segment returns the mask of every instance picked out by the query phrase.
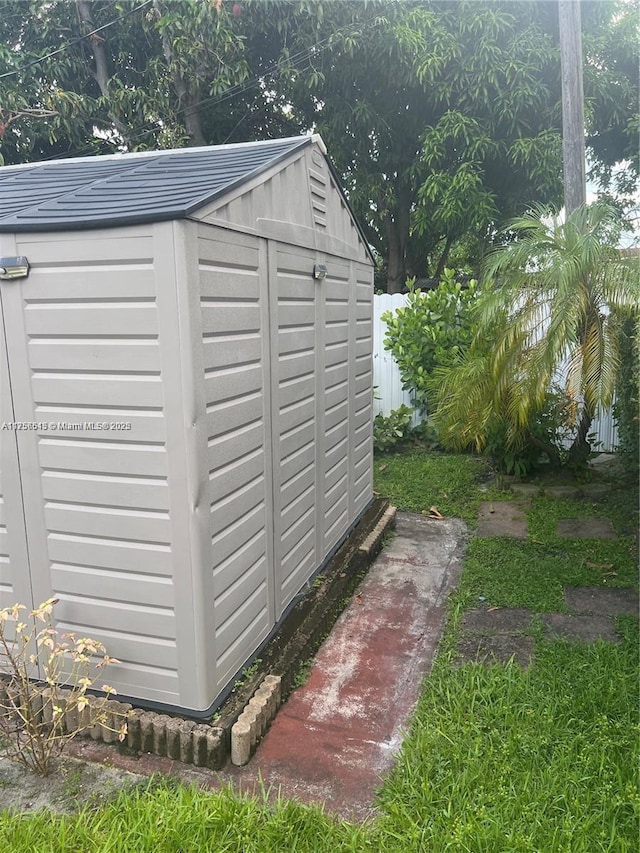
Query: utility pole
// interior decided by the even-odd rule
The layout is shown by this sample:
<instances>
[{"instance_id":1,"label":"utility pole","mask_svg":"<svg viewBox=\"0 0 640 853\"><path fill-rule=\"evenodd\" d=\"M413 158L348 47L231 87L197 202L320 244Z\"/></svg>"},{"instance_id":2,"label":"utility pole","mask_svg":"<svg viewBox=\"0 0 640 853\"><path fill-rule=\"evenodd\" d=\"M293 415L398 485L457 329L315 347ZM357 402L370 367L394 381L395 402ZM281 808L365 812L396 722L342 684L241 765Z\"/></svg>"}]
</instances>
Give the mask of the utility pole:
<instances>
[{"instance_id":1,"label":"utility pole","mask_svg":"<svg viewBox=\"0 0 640 853\"><path fill-rule=\"evenodd\" d=\"M564 193L565 210L567 216L575 209L586 202L585 145L584 136L584 104L582 58L580 0L558 0L561 59L563 138Z\"/></svg>"}]
</instances>

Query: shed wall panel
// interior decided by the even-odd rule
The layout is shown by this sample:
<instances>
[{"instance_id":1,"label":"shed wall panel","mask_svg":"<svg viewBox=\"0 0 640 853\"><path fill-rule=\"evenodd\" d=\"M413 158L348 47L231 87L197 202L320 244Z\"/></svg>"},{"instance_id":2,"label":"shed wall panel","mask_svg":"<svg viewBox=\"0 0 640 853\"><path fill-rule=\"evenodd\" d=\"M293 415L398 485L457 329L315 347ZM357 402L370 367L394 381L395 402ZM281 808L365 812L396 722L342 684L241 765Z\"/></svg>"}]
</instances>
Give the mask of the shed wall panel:
<instances>
[{"instance_id":1,"label":"shed wall panel","mask_svg":"<svg viewBox=\"0 0 640 853\"><path fill-rule=\"evenodd\" d=\"M155 285L154 248L151 229L93 232L91 238L78 234L18 238L15 252L27 255L31 265L29 277L3 292L3 304L10 321L7 339L16 417L40 425L17 436L17 454L24 471L33 472L23 477L25 517L29 540L31 580L37 602L53 595L61 599L54 613L61 628L103 640L110 654L122 660L105 676L120 692L158 701L179 701L174 603L172 539L164 416L165 396L171 391L163 386Z\"/></svg>"},{"instance_id":2,"label":"shed wall panel","mask_svg":"<svg viewBox=\"0 0 640 853\"><path fill-rule=\"evenodd\" d=\"M271 493L267 414L268 410L268 312L264 241L248 235L235 235L222 229L200 226L198 233L199 286L202 318L206 420L208 439L208 484L212 534L209 570L214 578L215 649L219 690L223 688L267 635L273 624L272 585L268 572L272 571L270 517Z\"/></svg>"}]
</instances>

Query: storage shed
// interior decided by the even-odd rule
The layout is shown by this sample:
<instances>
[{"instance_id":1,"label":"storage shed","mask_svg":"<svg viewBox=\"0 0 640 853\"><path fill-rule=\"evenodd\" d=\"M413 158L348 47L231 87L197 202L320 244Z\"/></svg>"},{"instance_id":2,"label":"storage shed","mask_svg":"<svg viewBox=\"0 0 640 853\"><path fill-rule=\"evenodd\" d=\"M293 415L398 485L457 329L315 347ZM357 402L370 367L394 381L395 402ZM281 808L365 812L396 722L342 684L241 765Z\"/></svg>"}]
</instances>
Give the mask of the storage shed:
<instances>
[{"instance_id":1,"label":"storage shed","mask_svg":"<svg viewBox=\"0 0 640 853\"><path fill-rule=\"evenodd\" d=\"M276 627L300 591L343 540L372 500L372 258L317 135L246 144L46 162L0 169L1 454L0 459L0 606L18 601L31 606L55 595L58 627L100 640L120 663L109 668L108 679L121 695L142 705L206 715L220 703L236 675Z\"/></svg>"}]
</instances>

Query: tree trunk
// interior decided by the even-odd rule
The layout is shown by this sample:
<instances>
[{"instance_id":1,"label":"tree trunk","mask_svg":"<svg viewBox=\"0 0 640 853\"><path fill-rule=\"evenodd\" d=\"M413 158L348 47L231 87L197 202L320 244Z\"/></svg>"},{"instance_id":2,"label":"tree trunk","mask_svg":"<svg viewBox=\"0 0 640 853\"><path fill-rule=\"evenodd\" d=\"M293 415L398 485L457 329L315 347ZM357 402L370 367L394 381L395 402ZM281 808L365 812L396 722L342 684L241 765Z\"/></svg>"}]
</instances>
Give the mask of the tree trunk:
<instances>
[{"instance_id":1,"label":"tree trunk","mask_svg":"<svg viewBox=\"0 0 640 853\"><path fill-rule=\"evenodd\" d=\"M583 465L586 461L589 455L591 448L587 439L593 418L593 414L586 405L581 416L576 436L569 450L569 464L576 466Z\"/></svg>"},{"instance_id":2,"label":"tree trunk","mask_svg":"<svg viewBox=\"0 0 640 853\"><path fill-rule=\"evenodd\" d=\"M109 87L110 76L109 59L105 39L96 34L87 39L93 55L95 64L95 71L90 71L91 76L95 79L102 95L108 103L110 117L114 126L124 142L128 144L128 139L131 129L123 119L111 109ZM92 31L96 28L91 7L89 0L76 0L76 6L80 20Z\"/></svg>"},{"instance_id":3,"label":"tree trunk","mask_svg":"<svg viewBox=\"0 0 640 853\"><path fill-rule=\"evenodd\" d=\"M444 271L449 255L453 241L451 237L447 237L444 248L439 260L438 265L435 272L435 278L439 281Z\"/></svg>"},{"instance_id":4,"label":"tree trunk","mask_svg":"<svg viewBox=\"0 0 640 853\"><path fill-rule=\"evenodd\" d=\"M395 203L384 220L388 251L387 264L387 292L391 294L401 292L406 282L407 247L409 242L411 197L408 187L396 186L395 191Z\"/></svg>"},{"instance_id":5,"label":"tree trunk","mask_svg":"<svg viewBox=\"0 0 640 853\"><path fill-rule=\"evenodd\" d=\"M199 95L197 88L192 92L182 74L176 67L172 42L167 29L162 32L163 53L169 69L174 89L178 98L179 108L184 114L185 129L189 138L188 147L199 147L207 144L203 133L198 103ZM158 0L153 4L160 15L161 9Z\"/></svg>"}]
</instances>

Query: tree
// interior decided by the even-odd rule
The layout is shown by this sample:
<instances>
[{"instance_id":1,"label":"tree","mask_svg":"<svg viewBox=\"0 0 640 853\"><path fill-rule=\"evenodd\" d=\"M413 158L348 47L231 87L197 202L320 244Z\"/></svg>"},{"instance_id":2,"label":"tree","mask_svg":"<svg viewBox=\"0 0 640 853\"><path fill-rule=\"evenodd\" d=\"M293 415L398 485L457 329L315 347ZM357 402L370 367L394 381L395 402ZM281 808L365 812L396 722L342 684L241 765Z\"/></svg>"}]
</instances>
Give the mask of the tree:
<instances>
[{"instance_id":1,"label":"tree","mask_svg":"<svg viewBox=\"0 0 640 853\"><path fill-rule=\"evenodd\" d=\"M565 389L573 404L574 439L569 456L574 464L585 460L589 452L587 436L597 408L611 406L619 364L619 333L622 320L637 310L640 293L634 268L616 249L619 221L611 207L598 203L577 208L564 221L546 219L541 208L512 222L511 227L518 238L493 252L485 264L486 294L482 301L478 320L480 329L473 343L458 365L437 375L439 405L436 415L443 442L452 447L484 446L496 417L507 424L507 443L514 447L530 437L530 424L544 403L553 381L560 379L560 368L568 362Z\"/></svg>"}]
</instances>

